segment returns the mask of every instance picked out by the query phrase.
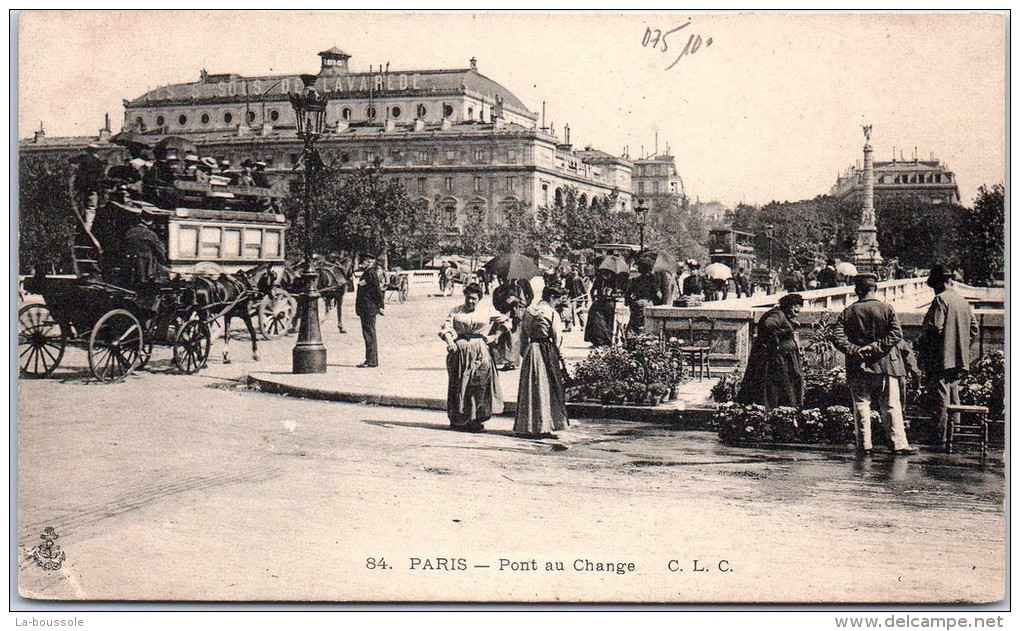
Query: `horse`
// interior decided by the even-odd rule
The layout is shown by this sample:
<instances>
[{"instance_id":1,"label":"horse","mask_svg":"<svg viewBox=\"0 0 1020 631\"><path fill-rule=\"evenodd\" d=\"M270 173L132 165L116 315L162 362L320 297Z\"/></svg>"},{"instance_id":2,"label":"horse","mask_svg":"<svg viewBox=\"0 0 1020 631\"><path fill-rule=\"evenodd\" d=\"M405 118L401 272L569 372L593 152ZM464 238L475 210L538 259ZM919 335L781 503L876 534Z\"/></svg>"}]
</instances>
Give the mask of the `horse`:
<instances>
[{"instance_id":1,"label":"horse","mask_svg":"<svg viewBox=\"0 0 1020 631\"><path fill-rule=\"evenodd\" d=\"M342 323L342 306L344 296L353 277L354 263L350 257L344 257L338 262L324 260L317 258L313 261L312 267L317 273L317 290L323 300L326 314L335 307L337 311L337 325L340 333L346 333ZM292 267L286 267L280 281L281 287L290 292L297 294L304 290L299 280L300 276L309 266L303 261ZM293 325L297 326L297 319Z\"/></svg>"},{"instance_id":2,"label":"horse","mask_svg":"<svg viewBox=\"0 0 1020 631\"><path fill-rule=\"evenodd\" d=\"M196 276L193 280L197 305L201 308L213 310L219 305L231 305L226 311L220 314L223 319L223 364L231 363L229 352L230 329L233 318L239 317L245 325L251 340L253 361L258 361L257 335L252 319L261 300L266 296L272 295L272 291L277 279L271 265L267 264L229 274L221 274L215 278Z\"/></svg>"}]
</instances>

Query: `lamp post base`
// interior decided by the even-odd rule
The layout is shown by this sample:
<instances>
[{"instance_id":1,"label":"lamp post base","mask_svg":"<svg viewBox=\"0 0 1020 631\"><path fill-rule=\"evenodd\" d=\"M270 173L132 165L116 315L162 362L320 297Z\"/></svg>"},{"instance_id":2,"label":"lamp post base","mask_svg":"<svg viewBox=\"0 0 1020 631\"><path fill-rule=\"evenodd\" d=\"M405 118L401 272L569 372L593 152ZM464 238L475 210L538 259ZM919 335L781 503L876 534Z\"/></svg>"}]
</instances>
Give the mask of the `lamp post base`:
<instances>
[{"instance_id":1,"label":"lamp post base","mask_svg":"<svg viewBox=\"0 0 1020 631\"><path fill-rule=\"evenodd\" d=\"M318 300L320 296L316 287L318 274L312 270L302 274L302 278L304 290L298 297L299 309L298 307L299 326L298 341L292 352L292 373L297 374L304 374L325 373L327 369L327 352L322 340L318 311Z\"/></svg>"}]
</instances>

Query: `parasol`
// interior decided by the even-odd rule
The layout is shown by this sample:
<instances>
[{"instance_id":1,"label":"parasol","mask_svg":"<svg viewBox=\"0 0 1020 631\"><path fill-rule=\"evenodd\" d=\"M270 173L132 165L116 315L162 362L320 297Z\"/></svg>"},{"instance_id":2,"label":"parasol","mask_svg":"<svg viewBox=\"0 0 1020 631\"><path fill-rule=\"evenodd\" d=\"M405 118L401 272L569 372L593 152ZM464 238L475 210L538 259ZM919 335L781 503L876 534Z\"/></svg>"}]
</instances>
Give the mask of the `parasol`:
<instances>
[{"instance_id":1,"label":"parasol","mask_svg":"<svg viewBox=\"0 0 1020 631\"><path fill-rule=\"evenodd\" d=\"M666 252L646 251L639 255L638 259L647 260L652 263L652 271L665 271L673 274L677 268L677 264L675 258Z\"/></svg>"},{"instance_id":2,"label":"parasol","mask_svg":"<svg viewBox=\"0 0 1020 631\"><path fill-rule=\"evenodd\" d=\"M727 265L720 263L712 263L705 268L704 273L708 278L716 280L727 280L732 278L732 271Z\"/></svg>"},{"instance_id":3,"label":"parasol","mask_svg":"<svg viewBox=\"0 0 1020 631\"><path fill-rule=\"evenodd\" d=\"M840 262L835 268L837 272L845 277L854 277L858 275L858 271L854 265L848 262Z\"/></svg>"},{"instance_id":4,"label":"parasol","mask_svg":"<svg viewBox=\"0 0 1020 631\"><path fill-rule=\"evenodd\" d=\"M540 274L539 269L532 258L514 253L505 253L496 256L485 264L483 268L501 278L510 280L519 279L527 280Z\"/></svg>"},{"instance_id":5,"label":"parasol","mask_svg":"<svg viewBox=\"0 0 1020 631\"><path fill-rule=\"evenodd\" d=\"M599 265L597 269L600 270L609 270L615 274L628 273L630 269L630 265L624 258L614 255L607 255Z\"/></svg>"}]
</instances>

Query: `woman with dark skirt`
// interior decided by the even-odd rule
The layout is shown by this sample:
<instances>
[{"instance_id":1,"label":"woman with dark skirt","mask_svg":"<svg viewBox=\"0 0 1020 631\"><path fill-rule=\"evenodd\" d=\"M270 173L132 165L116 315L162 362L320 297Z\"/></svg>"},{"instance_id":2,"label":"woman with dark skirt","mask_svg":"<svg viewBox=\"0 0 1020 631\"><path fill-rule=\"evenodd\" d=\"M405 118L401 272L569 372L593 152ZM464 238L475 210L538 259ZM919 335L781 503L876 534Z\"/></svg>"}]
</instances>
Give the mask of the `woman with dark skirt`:
<instances>
[{"instance_id":1,"label":"woman with dark skirt","mask_svg":"<svg viewBox=\"0 0 1020 631\"><path fill-rule=\"evenodd\" d=\"M781 298L778 305L764 314L757 325L755 338L750 351L747 365L737 401L746 404L760 404L770 410L775 407L784 406L802 408L804 400L804 384L802 358L796 335L797 317L804 303L802 296L798 294L788 294Z\"/></svg>"},{"instance_id":2,"label":"woman with dark skirt","mask_svg":"<svg viewBox=\"0 0 1020 631\"><path fill-rule=\"evenodd\" d=\"M464 288L464 304L453 309L441 329L440 336L447 344L447 367L449 379L447 405L451 428L462 431L477 432L483 431L483 423L503 410L503 400L499 382L489 345L497 340L498 332L509 329L509 321L506 317L479 306L484 291L477 283L471 283Z\"/></svg>"},{"instance_id":3,"label":"woman with dark skirt","mask_svg":"<svg viewBox=\"0 0 1020 631\"><path fill-rule=\"evenodd\" d=\"M527 437L551 437L554 432L567 428L569 424L566 412L563 379L561 370L562 362L559 349L563 324L555 305L563 298L563 292L559 288L548 287L543 290L541 301L525 310L521 327L523 358L519 384L514 434Z\"/></svg>"},{"instance_id":4,"label":"woman with dark skirt","mask_svg":"<svg viewBox=\"0 0 1020 631\"><path fill-rule=\"evenodd\" d=\"M617 292L615 288L615 280L613 272L609 270L598 270L595 280L590 290L591 300L591 305L588 312L584 340L595 347L608 346L613 343L616 309Z\"/></svg>"}]
</instances>

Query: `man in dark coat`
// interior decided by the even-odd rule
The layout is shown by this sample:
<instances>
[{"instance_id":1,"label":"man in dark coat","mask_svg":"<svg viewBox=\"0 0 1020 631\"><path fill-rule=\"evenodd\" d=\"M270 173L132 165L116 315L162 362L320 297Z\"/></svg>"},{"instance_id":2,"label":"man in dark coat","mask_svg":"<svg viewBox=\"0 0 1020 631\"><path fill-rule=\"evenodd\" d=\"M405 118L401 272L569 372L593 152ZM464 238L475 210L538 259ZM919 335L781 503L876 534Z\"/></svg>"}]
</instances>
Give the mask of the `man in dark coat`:
<instances>
[{"instance_id":1,"label":"man in dark coat","mask_svg":"<svg viewBox=\"0 0 1020 631\"><path fill-rule=\"evenodd\" d=\"M947 418L946 408L950 403L959 404L959 381L969 369L971 358L970 346L973 338L978 332L978 325L968 301L951 288L952 272L943 264L937 264L932 267L927 283L936 293L923 321L921 334L918 344L919 360L932 396L930 407L932 412L930 428L936 441L941 444L946 440Z\"/></svg>"},{"instance_id":2,"label":"man in dark coat","mask_svg":"<svg viewBox=\"0 0 1020 631\"><path fill-rule=\"evenodd\" d=\"M682 292L684 296L698 295L703 293L703 278L697 264L690 264L690 274L683 280Z\"/></svg>"},{"instance_id":3,"label":"man in dark coat","mask_svg":"<svg viewBox=\"0 0 1020 631\"><path fill-rule=\"evenodd\" d=\"M376 258L374 254L367 254L362 257L362 273L358 282L356 297L356 313L361 321L366 350L365 361L357 367L364 368L379 367L378 346L376 332L376 317L384 314L384 295L376 265Z\"/></svg>"},{"instance_id":4,"label":"man in dark coat","mask_svg":"<svg viewBox=\"0 0 1020 631\"><path fill-rule=\"evenodd\" d=\"M819 286L821 289L838 287L839 283L839 275L835 267L835 260L831 259L828 259L824 268L818 272L817 279Z\"/></svg>"},{"instance_id":5,"label":"man in dark coat","mask_svg":"<svg viewBox=\"0 0 1020 631\"><path fill-rule=\"evenodd\" d=\"M785 278L784 281L784 287L786 291L792 293L806 291L806 282L803 273L795 267L793 267Z\"/></svg>"},{"instance_id":6,"label":"man in dark coat","mask_svg":"<svg viewBox=\"0 0 1020 631\"><path fill-rule=\"evenodd\" d=\"M123 251L131 276L131 281L136 287L148 284L158 279L168 264L166 247L159 237L152 229L153 222L150 217L143 214L136 225L129 229L125 234L123 244Z\"/></svg>"},{"instance_id":7,"label":"man in dark coat","mask_svg":"<svg viewBox=\"0 0 1020 631\"><path fill-rule=\"evenodd\" d=\"M855 277L855 291L860 299L846 308L837 319L835 345L846 357L847 380L851 391L857 449L868 454L872 448L871 423L870 416L872 399L877 397L885 428L893 445L893 454L915 453L918 449L909 445L905 433L901 400L902 380L907 372L900 345L903 335L895 311L891 306L876 299L877 277L873 274L864 273Z\"/></svg>"},{"instance_id":8,"label":"man in dark coat","mask_svg":"<svg viewBox=\"0 0 1020 631\"><path fill-rule=\"evenodd\" d=\"M627 327L630 332L636 334L644 333L644 307L663 304L663 296L660 282L652 271L652 263L646 259L638 259L636 265L640 274L629 282L625 303L630 307L630 319Z\"/></svg>"}]
</instances>

